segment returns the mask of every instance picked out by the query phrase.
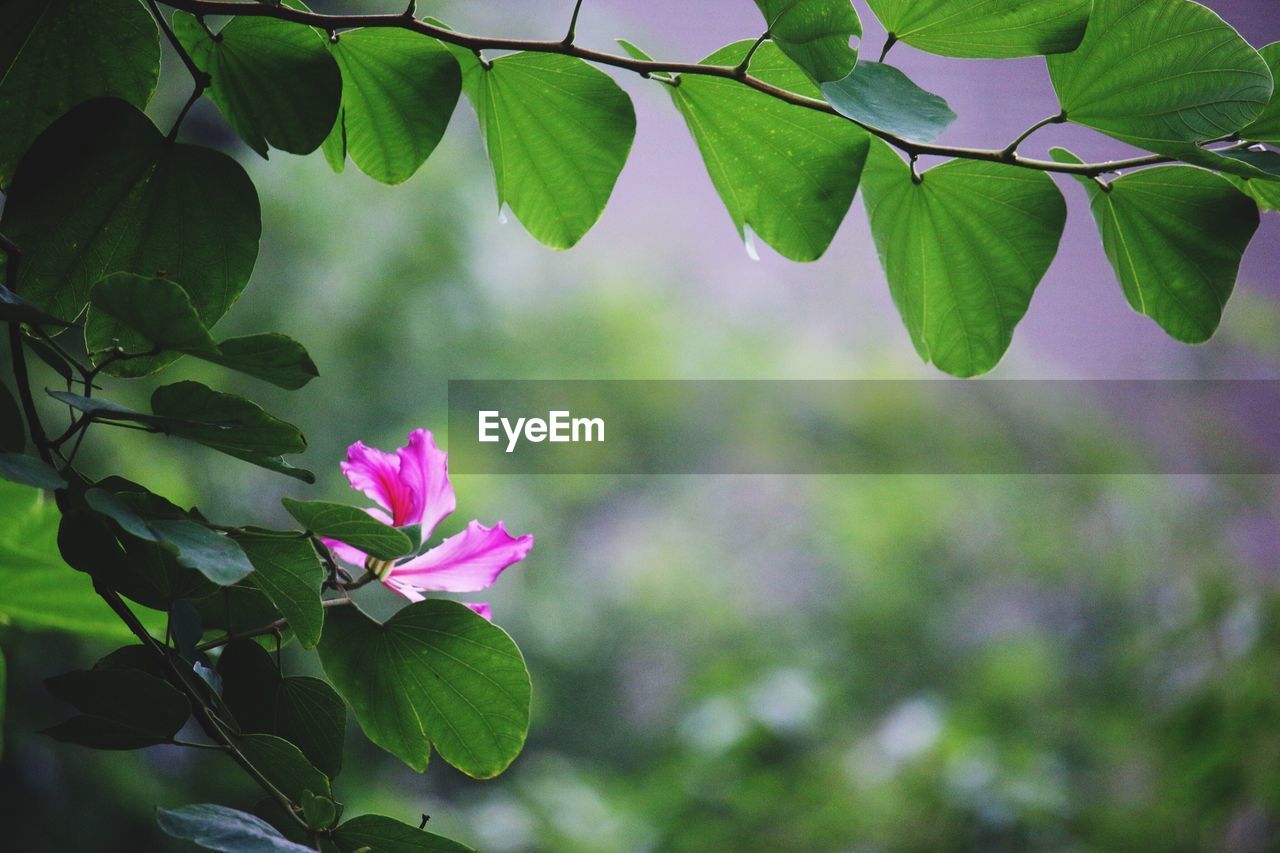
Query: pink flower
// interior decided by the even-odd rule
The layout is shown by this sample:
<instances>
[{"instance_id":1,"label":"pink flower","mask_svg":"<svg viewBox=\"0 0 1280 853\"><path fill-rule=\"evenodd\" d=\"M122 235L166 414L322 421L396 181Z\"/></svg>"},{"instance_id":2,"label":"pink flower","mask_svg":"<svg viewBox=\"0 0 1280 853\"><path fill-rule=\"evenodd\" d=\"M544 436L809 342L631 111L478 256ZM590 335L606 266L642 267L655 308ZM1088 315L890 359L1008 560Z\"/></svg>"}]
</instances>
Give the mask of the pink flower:
<instances>
[{"instance_id":1,"label":"pink flower","mask_svg":"<svg viewBox=\"0 0 1280 853\"><path fill-rule=\"evenodd\" d=\"M379 505L366 511L386 524L398 527L421 525L421 541L426 541L442 519L456 510L456 500L447 475L447 454L436 447L431 432L421 428L409 433L408 444L392 454L369 447L358 441L350 446L341 468L351 485ZM465 529L425 552L395 564L380 563L357 549L336 540L323 540L335 556L347 563L374 571L385 586L413 601L421 601L426 591L471 592L490 587L507 567L525 558L534 543L534 536L511 537L501 523L488 528L473 519ZM491 616L487 603L466 605L488 620Z\"/></svg>"}]
</instances>

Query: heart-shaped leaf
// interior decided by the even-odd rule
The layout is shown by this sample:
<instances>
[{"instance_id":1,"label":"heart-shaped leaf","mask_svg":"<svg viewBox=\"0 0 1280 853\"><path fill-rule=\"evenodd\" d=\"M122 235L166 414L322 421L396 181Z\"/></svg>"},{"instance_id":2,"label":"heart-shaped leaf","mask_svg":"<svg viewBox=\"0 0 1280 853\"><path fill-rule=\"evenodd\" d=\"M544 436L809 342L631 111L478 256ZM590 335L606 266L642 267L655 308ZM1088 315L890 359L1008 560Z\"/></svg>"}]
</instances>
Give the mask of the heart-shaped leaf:
<instances>
[{"instance_id":1,"label":"heart-shaped leaf","mask_svg":"<svg viewBox=\"0 0 1280 853\"><path fill-rule=\"evenodd\" d=\"M460 603L435 599L409 604L381 625L354 606L330 608L319 650L323 668L337 690L351 706L367 737L418 771L425 770L432 744L445 761L472 777L489 778L502 772L515 759L524 743L529 720L530 682L521 654L507 634Z\"/></svg>"},{"instance_id":2,"label":"heart-shaped leaf","mask_svg":"<svg viewBox=\"0 0 1280 853\"><path fill-rule=\"evenodd\" d=\"M321 602L321 589L325 576L325 571L310 541L302 538L245 534L234 537L256 570L251 581L266 593L285 616L305 648L313 648L319 640L323 627L323 608Z\"/></svg>"},{"instance_id":3,"label":"heart-shaped leaf","mask_svg":"<svg viewBox=\"0 0 1280 853\"><path fill-rule=\"evenodd\" d=\"M968 377L987 372L999 362L1010 344L1014 328L1026 312L1035 289L1055 256L1065 223L1066 205L1048 174L989 162L955 159L915 177L907 164L888 146L876 140L869 158L863 185L873 236L896 304L920 356L949 374Z\"/></svg>"},{"instance_id":4,"label":"heart-shaped leaf","mask_svg":"<svg viewBox=\"0 0 1280 853\"><path fill-rule=\"evenodd\" d=\"M857 61L858 51L850 42L861 38L862 30L858 15L849 0L755 0L764 18L771 40L816 82L839 80L849 74Z\"/></svg>"},{"instance_id":5,"label":"heart-shaped leaf","mask_svg":"<svg viewBox=\"0 0 1280 853\"><path fill-rule=\"evenodd\" d=\"M893 38L932 53L960 58L1006 58L1068 52L1076 49L1085 33L1093 0L906 0L868 0L870 7Z\"/></svg>"},{"instance_id":6,"label":"heart-shaped leaf","mask_svg":"<svg viewBox=\"0 0 1280 853\"><path fill-rule=\"evenodd\" d=\"M911 141L928 142L935 140L957 117L945 100L920 88L898 69L883 63L860 61L853 73L842 80L822 84L822 95L839 113L865 126L877 129Z\"/></svg>"}]
</instances>

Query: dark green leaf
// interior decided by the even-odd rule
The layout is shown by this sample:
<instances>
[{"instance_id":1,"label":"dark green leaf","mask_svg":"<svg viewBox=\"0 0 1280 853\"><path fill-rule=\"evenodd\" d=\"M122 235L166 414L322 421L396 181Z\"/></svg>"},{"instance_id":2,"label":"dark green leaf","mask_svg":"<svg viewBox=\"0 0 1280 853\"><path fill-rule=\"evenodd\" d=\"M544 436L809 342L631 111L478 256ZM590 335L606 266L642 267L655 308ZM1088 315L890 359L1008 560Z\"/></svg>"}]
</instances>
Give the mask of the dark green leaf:
<instances>
[{"instance_id":1,"label":"dark green leaf","mask_svg":"<svg viewBox=\"0 0 1280 853\"><path fill-rule=\"evenodd\" d=\"M348 153L362 171L382 183L397 184L410 178L429 156L445 132L461 91L461 75L451 53L435 39L395 28L369 28L345 31L330 48L343 76L342 108L325 145L325 156L338 172Z\"/></svg>"},{"instance_id":2,"label":"dark green leaf","mask_svg":"<svg viewBox=\"0 0 1280 853\"><path fill-rule=\"evenodd\" d=\"M29 338L23 344L29 349L45 364L57 373L67 383L73 382L73 370L71 364L58 352L41 340Z\"/></svg>"},{"instance_id":3,"label":"dark green leaf","mask_svg":"<svg viewBox=\"0 0 1280 853\"><path fill-rule=\"evenodd\" d=\"M334 832L333 839L342 853L354 853L361 850L370 849L385 853L467 853L473 849L449 839L429 833L391 818L379 815L361 815L344 823Z\"/></svg>"},{"instance_id":4,"label":"dark green leaf","mask_svg":"<svg viewBox=\"0 0 1280 853\"><path fill-rule=\"evenodd\" d=\"M479 118L494 174L499 206L506 203L533 237L552 248L567 249L576 244L600 217L629 154L635 133L635 114L630 99L609 76L580 59L557 54L523 52L499 57L487 69L473 53L457 48L453 52L463 70L463 87Z\"/></svg>"},{"instance_id":5,"label":"dark green leaf","mask_svg":"<svg viewBox=\"0 0 1280 853\"><path fill-rule=\"evenodd\" d=\"M127 669L96 669L66 673L46 680L46 686L53 695L74 706L82 715L43 732L56 739L101 749L132 749L171 741L190 715L190 707L186 698L163 680L139 670Z\"/></svg>"},{"instance_id":6,"label":"dark green leaf","mask_svg":"<svg viewBox=\"0 0 1280 853\"><path fill-rule=\"evenodd\" d=\"M1265 142L1275 145L1280 145L1280 88L1273 88L1272 96L1264 110L1252 123L1241 130L1240 134L1242 138L1254 141ZM1280 76L1280 41L1261 48L1259 53L1268 66L1274 81Z\"/></svg>"},{"instance_id":7,"label":"dark green leaf","mask_svg":"<svg viewBox=\"0 0 1280 853\"><path fill-rule=\"evenodd\" d=\"M289 841L269 824L254 815L214 804L197 804L174 809L157 809L157 822L163 831L173 837L194 842L205 849L230 853L315 853L311 848Z\"/></svg>"},{"instance_id":8,"label":"dark green leaf","mask_svg":"<svg viewBox=\"0 0 1280 853\"><path fill-rule=\"evenodd\" d=\"M920 88L900 71L890 65L860 60L855 71L844 79L822 84L822 95L839 113L865 126L878 129L908 140L926 142L934 141L956 118L945 100Z\"/></svg>"},{"instance_id":9,"label":"dark green leaf","mask_svg":"<svg viewBox=\"0 0 1280 853\"><path fill-rule=\"evenodd\" d=\"M47 325L62 326L69 325L66 321L61 320L41 310L32 303L14 293L0 284L0 321L25 323L37 326Z\"/></svg>"},{"instance_id":10,"label":"dark green leaf","mask_svg":"<svg viewBox=\"0 0 1280 853\"><path fill-rule=\"evenodd\" d=\"M297 154L307 154L319 147L335 122L342 95L342 77L324 42L313 28L266 17L237 17L228 23L212 38L193 15L178 11L173 18L173 29L200 69L212 75L209 95L234 130L258 153L266 158L269 146Z\"/></svg>"},{"instance_id":11,"label":"dark green leaf","mask_svg":"<svg viewBox=\"0 0 1280 853\"><path fill-rule=\"evenodd\" d=\"M1075 52L1048 57L1050 77L1068 119L1143 148L1163 142L1196 142L1230 135L1258 117L1272 95L1272 80L1265 62L1233 29L1210 10L1189 0L1096 0L1084 40Z\"/></svg>"},{"instance_id":12,"label":"dark green leaf","mask_svg":"<svg viewBox=\"0 0 1280 853\"><path fill-rule=\"evenodd\" d=\"M341 772L346 717L345 704L327 683L319 679L303 676L282 677L269 653L259 645L245 639L229 643L217 663L224 685L224 699L244 732L275 734L296 745L313 765L332 779Z\"/></svg>"},{"instance_id":13,"label":"dark green leaf","mask_svg":"<svg viewBox=\"0 0 1280 853\"><path fill-rule=\"evenodd\" d=\"M1226 303L1233 290L1242 256L1260 221L1256 204L1221 177L1193 167L1173 166L1138 171L1115 179L1106 190L1090 179L1080 179L1091 197L1091 207L1108 258L1133 309L1157 322L1171 337L1189 344L1208 340L1217 329ZM1062 149L1053 149L1054 158L1070 163L1076 159Z\"/></svg>"},{"instance_id":14,"label":"dark green leaf","mask_svg":"<svg viewBox=\"0 0 1280 853\"><path fill-rule=\"evenodd\" d=\"M317 795L306 789L302 794L300 803L305 821L310 828L320 830L327 829L333 825L337 818L337 810L333 801L327 797Z\"/></svg>"},{"instance_id":15,"label":"dark green leaf","mask_svg":"<svg viewBox=\"0 0 1280 853\"><path fill-rule=\"evenodd\" d=\"M3 755L4 741L3 737L6 708L7 680L6 661L2 649L0 649L0 759Z\"/></svg>"},{"instance_id":16,"label":"dark green leaf","mask_svg":"<svg viewBox=\"0 0 1280 853\"><path fill-rule=\"evenodd\" d=\"M295 745L277 736L266 734L246 734L237 741L240 750L273 784L294 802L299 801L305 789L327 797L333 797L329 779L312 765Z\"/></svg>"},{"instance_id":17,"label":"dark green leaf","mask_svg":"<svg viewBox=\"0 0 1280 853\"><path fill-rule=\"evenodd\" d=\"M282 502L287 511L304 527L315 535L338 540L381 560L391 560L411 553L415 546L404 533L373 518L362 510L348 505L324 501L299 501L285 497Z\"/></svg>"},{"instance_id":18,"label":"dark green leaf","mask_svg":"<svg viewBox=\"0 0 1280 853\"><path fill-rule=\"evenodd\" d=\"M746 241L749 229L783 256L796 261L812 261L822 256L847 212L857 188L869 141L866 133L848 121L784 103L733 80L685 74L677 87L669 89L701 152L707 171L739 234ZM802 71L775 46L765 42L752 60L751 73L767 82L806 96L821 96L817 88ZM709 65L737 64L752 44L746 41L724 47L702 61Z\"/></svg>"},{"instance_id":19,"label":"dark green leaf","mask_svg":"<svg viewBox=\"0 0 1280 853\"><path fill-rule=\"evenodd\" d=\"M291 467L281 459L281 455L303 452L307 443L297 428L268 414L254 403L237 396L215 391L197 382L185 381L158 388L151 397L152 411L163 420L166 431L173 435L186 438L257 465L309 482L314 482L314 475L307 471Z\"/></svg>"},{"instance_id":20,"label":"dark green leaf","mask_svg":"<svg viewBox=\"0 0 1280 853\"><path fill-rule=\"evenodd\" d=\"M1068 52L1076 49L1085 33L1092 4L1091 0L929 0L868 0L869 5L890 34L913 47L940 55L965 58L1006 58Z\"/></svg>"},{"instance_id":21,"label":"dark green leaf","mask_svg":"<svg viewBox=\"0 0 1280 853\"><path fill-rule=\"evenodd\" d=\"M220 343L217 357L206 359L224 366L271 383L288 390L295 390L302 387L319 374L313 361L303 346L287 336L276 333L265 333L227 339Z\"/></svg>"},{"instance_id":22,"label":"dark green leaf","mask_svg":"<svg viewBox=\"0 0 1280 853\"><path fill-rule=\"evenodd\" d=\"M1280 211L1280 183L1261 180L1246 180L1233 175L1226 175L1226 179L1256 202L1260 210L1273 212Z\"/></svg>"},{"instance_id":23,"label":"dark green leaf","mask_svg":"<svg viewBox=\"0 0 1280 853\"><path fill-rule=\"evenodd\" d=\"M925 172L917 182L907 164L886 144L876 141L868 160L863 189L874 240L895 302L920 356L945 372L964 377L981 374L995 367L1010 344L1015 327L1026 311L1036 287L1055 256L1067 214L1061 194L1047 174L989 162L954 160Z\"/></svg>"},{"instance_id":24,"label":"dark green leaf","mask_svg":"<svg viewBox=\"0 0 1280 853\"><path fill-rule=\"evenodd\" d=\"M254 567L235 540L194 521L182 520L150 520L149 525L165 546L175 549L178 563L198 571L211 581L221 586L230 586L254 572Z\"/></svg>"},{"instance_id":25,"label":"dark green leaf","mask_svg":"<svg viewBox=\"0 0 1280 853\"><path fill-rule=\"evenodd\" d=\"M138 0L8 0L0 6L0 126L5 127L0 139L0 190L8 187L23 153L49 124L81 101L108 95L144 108L154 91L159 72L160 52L156 27Z\"/></svg>"},{"instance_id":26,"label":"dark green leaf","mask_svg":"<svg viewBox=\"0 0 1280 853\"><path fill-rule=\"evenodd\" d=\"M0 453L0 478L13 482L53 491L54 490L66 488L67 483L52 467L35 457L18 453Z\"/></svg>"},{"instance_id":27,"label":"dark green leaf","mask_svg":"<svg viewBox=\"0 0 1280 853\"><path fill-rule=\"evenodd\" d=\"M765 20L769 35L779 48L817 82L839 80L852 72L858 56L858 50L850 45L862 35L861 23L849 0L755 0Z\"/></svg>"},{"instance_id":28,"label":"dark green leaf","mask_svg":"<svg viewBox=\"0 0 1280 853\"><path fill-rule=\"evenodd\" d=\"M329 608L324 636L319 646L321 662L332 683L352 707L367 737L420 772L426 768L432 743L445 761L475 778L489 778L502 772L521 751L528 727L530 692L529 677L519 650L505 632L459 603L435 598L407 605L384 624L376 623L355 606Z\"/></svg>"},{"instance_id":29,"label":"dark green leaf","mask_svg":"<svg viewBox=\"0 0 1280 853\"><path fill-rule=\"evenodd\" d=\"M214 636L221 636L227 633L237 633L260 628L283 618L277 607L262 591L246 582L223 588L213 594L196 600L193 603L205 632L217 632ZM267 635L262 640L275 646L275 636ZM289 635L287 630L282 632L281 641L285 641Z\"/></svg>"},{"instance_id":30,"label":"dark green leaf","mask_svg":"<svg viewBox=\"0 0 1280 853\"><path fill-rule=\"evenodd\" d=\"M321 602L321 589L325 576L325 571L309 539L254 536L237 536L236 540L256 570L251 581L268 595L284 615L305 648L313 648L319 640L323 626L323 608Z\"/></svg>"},{"instance_id":31,"label":"dark green leaf","mask_svg":"<svg viewBox=\"0 0 1280 853\"><path fill-rule=\"evenodd\" d=\"M168 142L144 114L120 100L100 100L84 103L51 125L24 160L9 195L0 228L24 249L18 292L63 319L74 319L86 304L91 286L110 272L125 271L151 276L161 273L182 284L206 327L221 318L247 283L257 255L260 224L257 194L243 169L228 156L205 148ZM108 349L116 339L128 344L128 332L103 318L90 318L86 334L90 350ZM155 369L160 362L137 358L113 366L121 375L138 375Z\"/></svg>"},{"instance_id":32,"label":"dark green leaf","mask_svg":"<svg viewBox=\"0 0 1280 853\"><path fill-rule=\"evenodd\" d=\"M23 417L21 410L6 386L0 381L0 452L11 453L21 453L25 448L25 431Z\"/></svg>"}]
</instances>

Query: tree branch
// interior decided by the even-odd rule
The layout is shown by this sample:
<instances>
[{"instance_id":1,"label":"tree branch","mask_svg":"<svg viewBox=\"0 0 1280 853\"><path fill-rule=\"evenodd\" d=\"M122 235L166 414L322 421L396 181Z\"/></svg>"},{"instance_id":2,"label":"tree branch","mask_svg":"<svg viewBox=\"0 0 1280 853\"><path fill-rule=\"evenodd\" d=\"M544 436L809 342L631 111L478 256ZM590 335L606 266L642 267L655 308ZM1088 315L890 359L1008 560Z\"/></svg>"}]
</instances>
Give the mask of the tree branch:
<instances>
[{"instance_id":1,"label":"tree branch","mask_svg":"<svg viewBox=\"0 0 1280 853\"><path fill-rule=\"evenodd\" d=\"M398 14L346 15L321 14L282 5L224 0L157 0L167 6L201 15L272 17L329 31L368 27L389 27L405 29L475 51L504 50L563 54L597 64L631 71L646 77L653 74L690 74L732 79L785 103L827 114L840 116L826 101L801 95L773 85L751 74L739 75L738 66L707 65L696 63L644 60L581 47L564 41L532 40L481 36L458 32ZM1040 171L1093 176L1130 168L1178 161L1173 157L1153 155L1096 163L1075 164L1024 158L1001 149L981 149L916 143L842 116L910 156L933 156L994 162Z\"/></svg>"}]
</instances>

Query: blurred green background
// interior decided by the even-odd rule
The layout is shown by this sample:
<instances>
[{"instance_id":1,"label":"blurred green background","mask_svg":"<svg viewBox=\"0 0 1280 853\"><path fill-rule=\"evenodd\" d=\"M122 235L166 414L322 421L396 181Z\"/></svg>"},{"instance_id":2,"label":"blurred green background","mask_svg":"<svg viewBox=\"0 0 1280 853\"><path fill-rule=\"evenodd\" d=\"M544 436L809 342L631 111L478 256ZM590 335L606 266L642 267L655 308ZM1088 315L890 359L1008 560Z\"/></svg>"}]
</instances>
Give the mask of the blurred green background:
<instances>
[{"instance_id":1,"label":"blurred green background","mask_svg":"<svg viewBox=\"0 0 1280 853\"><path fill-rule=\"evenodd\" d=\"M1052 849L1270 850L1280 837L1280 596L1276 596L1279 497L1274 477L471 477L454 477L460 510L442 529L451 534L472 517L538 536L534 553L483 596L526 654L535 685L533 723L525 754L497 781L471 782L438 761L421 777L366 742L352 721L338 794L350 813L383 812L491 851ZM320 157L259 160L236 145L212 107L201 104L184 134L236 153L257 183L263 204L264 242L254 281L220 332L285 331L307 344L323 376L294 394L184 360L166 374L245 394L304 429L312 448L298 461L320 475L314 489L167 439L96 428L87 447L89 472L118 472L226 523L286 524L281 495L354 500L336 465L352 440L396 448L411 427L430 427L446 445L445 384L449 378L798 378L925 377L884 293L864 225L835 259L801 269L747 261L713 195L664 159L666 149L691 148L677 123L643 129L665 95L644 90L639 149L599 230L568 255L541 249L513 222L500 225L470 108L462 104L442 148L408 185L382 188L353 169L335 177ZM0 628L10 674L1 781L6 850L184 850L153 827L152 806L214 801L250 810L258 796L223 758L164 746L133 753L96 753L34 735L65 713L40 687L43 677L89 663L111 647ZM1163 376L1277 375L1276 305L1246 280L1217 342L1176 356ZM1080 366L1015 349L1000 375L1079 375ZM672 228L641 188L662 176L673 221L706 221L704 230ZM187 86L177 73L151 111L164 123ZM380 586L362 591L362 601L383 613L398 602ZM286 647L287 672L314 671L314 656ZM146 382L109 393L123 403L145 401ZM1104 309L1129 323L1118 294ZM982 429L955 439L981 449Z\"/></svg>"}]
</instances>

